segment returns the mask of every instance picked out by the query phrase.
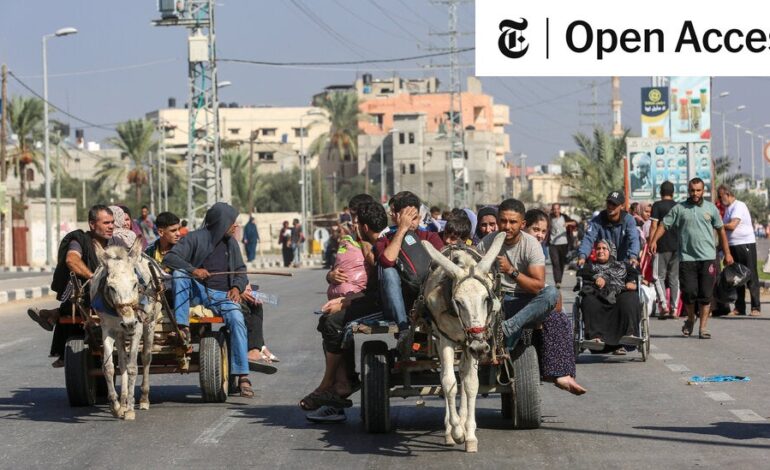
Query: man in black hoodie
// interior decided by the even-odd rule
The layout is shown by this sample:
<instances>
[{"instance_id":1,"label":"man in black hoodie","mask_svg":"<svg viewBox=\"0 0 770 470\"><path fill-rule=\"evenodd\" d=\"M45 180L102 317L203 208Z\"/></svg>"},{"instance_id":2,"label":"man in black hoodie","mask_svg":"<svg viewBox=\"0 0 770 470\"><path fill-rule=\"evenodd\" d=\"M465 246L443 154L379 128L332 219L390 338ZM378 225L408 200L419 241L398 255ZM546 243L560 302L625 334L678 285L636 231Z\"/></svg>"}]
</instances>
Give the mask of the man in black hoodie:
<instances>
[{"instance_id":1,"label":"man in black hoodie","mask_svg":"<svg viewBox=\"0 0 770 470\"><path fill-rule=\"evenodd\" d=\"M193 305L201 305L214 311L223 317L229 329L231 350L230 363L231 374L237 376L241 395L245 397L254 397L248 375L249 369L247 355L247 331L239 304L249 282L238 242L233 236L237 227L235 223L238 213L236 209L225 203L216 203L206 213L203 227L191 232L177 243L164 257L164 264L173 270L175 315L185 339L189 339L189 308ZM219 272L231 274L212 275Z\"/></svg>"}]
</instances>

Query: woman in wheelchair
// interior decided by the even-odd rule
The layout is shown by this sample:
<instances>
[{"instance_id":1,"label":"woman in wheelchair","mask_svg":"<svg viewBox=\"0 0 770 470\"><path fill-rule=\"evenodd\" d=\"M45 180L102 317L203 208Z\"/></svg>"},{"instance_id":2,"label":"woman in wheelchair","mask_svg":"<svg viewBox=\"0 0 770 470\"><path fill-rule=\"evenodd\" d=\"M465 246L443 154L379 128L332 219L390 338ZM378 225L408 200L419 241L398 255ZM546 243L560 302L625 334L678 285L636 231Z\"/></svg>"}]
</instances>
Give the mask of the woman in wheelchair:
<instances>
[{"instance_id":1,"label":"woman in wheelchair","mask_svg":"<svg viewBox=\"0 0 770 470\"><path fill-rule=\"evenodd\" d=\"M597 345L590 350L613 350L614 354L623 355L626 351L620 346L638 346L642 341L637 332L641 314L641 307L637 292L639 271L629 264L617 261L615 246L611 241L602 240L595 243L596 260L587 262L579 273L583 281L581 292L582 299L581 308L585 330L585 338Z\"/></svg>"}]
</instances>

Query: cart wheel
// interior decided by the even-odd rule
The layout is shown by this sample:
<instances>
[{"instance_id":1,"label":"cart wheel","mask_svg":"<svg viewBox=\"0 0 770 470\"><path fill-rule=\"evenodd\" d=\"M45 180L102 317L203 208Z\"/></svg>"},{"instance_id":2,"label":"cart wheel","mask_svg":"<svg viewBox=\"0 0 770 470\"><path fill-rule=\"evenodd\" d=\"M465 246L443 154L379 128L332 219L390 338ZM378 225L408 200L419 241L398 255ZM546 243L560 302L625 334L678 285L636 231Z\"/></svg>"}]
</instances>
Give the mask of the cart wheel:
<instances>
[{"instance_id":1,"label":"cart wheel","mask_svg":"<svg viewBox=\"0 0 770 470\"><path fill-rule=\"evenodd\" d=\"M540 378L537 354L534 346L528 346L522 350L517 350L518 354L514 358L512 367L513 373L512 394L507 394L510 399L510 417L514 429L535 429L540 427L541 421L540 390ZM502 411L505 413L505 406Z\"/></svg>"},{"instance_id":2,"label":"cart wheel","mask_svg":"<svg viewBox=\"0 0 770 470\"><path fill-rule=\"evenodd\" d=\"M370 433L385 433L391 430L390 414L389 389L389 379L390 369L388 363L388 349L386 343L382 341L368 341L362 345L361 354L361 369L362 383L361 398L362 418L366 431Z\"/></svg>"},{"instance_id":3,"label":"cart wheel","mask_svg":"<svg viewBox=\"0 0 770 470\"><path fill-rule=\"evenodd\" d=\"M221 403L226 401L228 395L229 385L229 374L228 349L225 336L222 331L218 331L204 336L200 338L199 355L200 368L199 376L203 402L216 402Z\"/></svg>"},{"instance_id":4,"label":"cart wheel","mask_svg":"<svg viewBox=\"0 0 770 470\"><path fill-rule=\"evenodd\" d=\"M578 355L582 352L580 346L581 336L581 314L579 308L578 301L576 298L576 302L573 308L573 346L574 350L575 360L577 360Z\"/></svg>"},{"instance_id":5,"label":"cart wheel","mask_svg":"<svg viewBox=\"0 0 770 470\"><path fill-rule=\"evenodd\" d=\"M94 367L95 361L92 356L88 345L85 341L83 337L71 337L66 342L64 359L65 365L65 380L67 393L70 406L74 407L91 406L95 404L96 398L96 381L94 376L90 374L90 370Z\"/></svg>"},{"instance_id":6,"label":"cart wheel","mask_svg":"<svg viewBox=\"0 0 770 470\"><path fill-rule=\"evenodd\" d=\"M642 361L646 362L650 354L650 340L649 323L649 319L645 316L641 322L641 336L643 340L643 344L639 348L641 353Z\"/></svg>"}]
</instances>

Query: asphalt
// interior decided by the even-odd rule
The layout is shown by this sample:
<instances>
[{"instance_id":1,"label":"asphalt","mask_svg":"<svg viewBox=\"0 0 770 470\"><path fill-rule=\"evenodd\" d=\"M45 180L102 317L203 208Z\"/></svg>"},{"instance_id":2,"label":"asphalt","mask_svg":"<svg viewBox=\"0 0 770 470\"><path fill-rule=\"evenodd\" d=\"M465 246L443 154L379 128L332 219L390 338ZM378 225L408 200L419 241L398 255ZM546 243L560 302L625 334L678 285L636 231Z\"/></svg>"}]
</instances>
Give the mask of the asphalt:
<instances>
[{"instance_id":1,"label":"asphalt","mask_svg":"<svg viewBox=\"0 0 770 470\"><path fill-rule=\"evenodd\" d=\"M443 401L431 397L421 404L415 399L391 400L395 431L384 435L367 435L361 427L357 396L344 424L316 425L308 423L296 402L321 379L323 360L314 311L326 298L322 270L301 269L294 278L254 277L264 291L280 296L279 306L265 309L265 332L269 348L282 359L275 375L252 375L257 397L251 400L233 396L224 404L202 404L196 375L152 375L151 410L138 412L135 423L113 420L104 402L88 409L68 407L62 369L51 369L47 355L51 335L29 320L24 312L29 305L52 306L51 300L21 301L0 305L0 437L0 468L156 468L180 465L186 468L376 468L394 465L404 468L457 468L506 466L536 468L610 469L621 468L715 468L730 465L739 468L764 468L770 445L770 371L767 366L770 308L763 304L763 318L712 319L713 340L681 337L681 322L652 320L653 358L644 364L635 353L624 357L580 355L577 380L590 390L584 397L574 397L546 383L541 386L544 420L540 430L512 431L500 416L498 396L479 398L477 411L479 454L465 454L460 447L443 446ZM701 385L687 385L691 375L731 374L751 377L751 382ZM563 293L568 306L572 296L568 288L575 276L568 276Z\"/></svg>"}]
</instances>

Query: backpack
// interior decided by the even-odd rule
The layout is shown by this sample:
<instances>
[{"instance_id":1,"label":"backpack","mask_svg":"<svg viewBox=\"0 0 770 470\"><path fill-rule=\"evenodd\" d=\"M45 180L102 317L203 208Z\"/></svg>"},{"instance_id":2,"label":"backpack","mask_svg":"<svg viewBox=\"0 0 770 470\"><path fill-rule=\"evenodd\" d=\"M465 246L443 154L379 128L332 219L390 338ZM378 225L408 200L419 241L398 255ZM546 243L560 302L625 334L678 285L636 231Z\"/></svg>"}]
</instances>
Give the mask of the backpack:
<instances>
[{"instance_id":1,"label":"backpack","mask_svg":"<svg viewBox=\"0 0 770 470\"><path fill-rule=\"evenodd\" d=\"M396 263L396 268L398 271L403 285L415 294L419 293L423 283L429 274L432 259L426 249L422 244L417 232L409 231L405 234Z\"/></svg>"}]
</instances>

